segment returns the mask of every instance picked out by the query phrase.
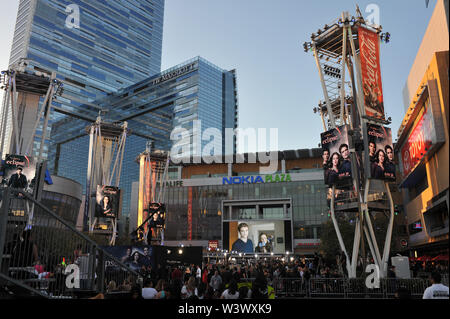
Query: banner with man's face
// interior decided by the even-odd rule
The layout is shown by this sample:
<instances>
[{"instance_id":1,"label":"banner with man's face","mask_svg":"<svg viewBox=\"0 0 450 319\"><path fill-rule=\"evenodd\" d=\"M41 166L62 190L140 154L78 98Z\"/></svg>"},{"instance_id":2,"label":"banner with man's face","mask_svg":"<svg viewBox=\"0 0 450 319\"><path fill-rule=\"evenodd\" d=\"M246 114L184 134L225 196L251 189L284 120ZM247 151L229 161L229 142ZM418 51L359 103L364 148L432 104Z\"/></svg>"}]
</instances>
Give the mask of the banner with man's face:
<instances>
[{"instance_id":1,"label":"banner with man's face","mask_svg":"<svg viewBox=\"0 0 450 319\"><path fill-rule=\"evenodd\" d=\"M372 124L367 124L368 144L368 150L370 165L370 170L369 174L370 178L391 181L395 181L396 175L396 169L394 159L394 152L392 142L392 134L391 129L383 126Z\"/></svg>"},{"instance_id":2,"label":"banner with man's face","mask_svg":"<svg viewBox=\"0 0 450 319\"><path fill-rule=\"evenodd\" d=\"M9 187L16 188L24 190L32 190L35 184L36 166L35 158L31 157L22 155L7 154L5 159L5 163L3 167L3 175L2 184Z\"/></svg>"},{"instance_id":3,"label":"banner with man's face","mask_svg":"<svg viewBox=\"0 0 450 319\"><path fill-rule=\"evenodd\" d=\"M120 210L120 189L114 186L110 186L98 185L97 188L96 198L96 202L95 217L108 218L118 218Z\"/></svg>"},{"instance_id":4,"label":"banner with man's face","mask_svg":"<svg viewBox=\"0 0 450 319\"><path fill-rule=\"evenodd\" d=\"M323 160L324 178L325 184L330 186L334 185L339 186L348 184L352 177L351 166L351 161L349 149L348 127L347 125L343 125L328 131L321 134L322 156Z\"/></svg>"}]
</instances>

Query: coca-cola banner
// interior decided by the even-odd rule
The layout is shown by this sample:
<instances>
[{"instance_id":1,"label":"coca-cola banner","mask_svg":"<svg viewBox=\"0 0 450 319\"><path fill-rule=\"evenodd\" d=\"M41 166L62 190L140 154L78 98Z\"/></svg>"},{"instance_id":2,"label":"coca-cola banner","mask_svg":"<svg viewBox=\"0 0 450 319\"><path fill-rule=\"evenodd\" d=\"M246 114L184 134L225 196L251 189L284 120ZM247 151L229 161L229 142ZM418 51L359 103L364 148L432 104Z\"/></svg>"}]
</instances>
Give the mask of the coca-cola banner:
<instances>
[{"instance_id":1,"label":"coca-cola banner","mask_svg":"<svg viewBox=\"0 0 450 319\"><path fill-rule=\"evenodd\" d=\"M396 173L396 169L394 161L394 149L392 143L392 136L391 129L383 126L372 124L367 124L368 142L368 148L370 164L370 177L376 179L381 179L389 181L395 181Z\"/></svg>"},{"instance_id":2,"label":"coca-cola banner","mask_svg":"<svg viewBox=\"0 0 450 319\"><path fill-rule=\"evenodd\" d=\"M324 175L325 184L330 185L344 184L351 179L351 162L349 149L348 126L344 125L328 131L321 134L321 139Z\"/></svg>"},{"instance_id":3,"label":"coca-cola banner","mask_svg":"<svg viewBox=\"0 0 450 319\"><path fill-rule=\"evenodd\" d=\"M365 111L367 116L381 119L385 119L381 76L379 56L380 51L379 48L379 41L377 33L359 26L358 32L360 51L360 55L362 79L362 87L364 95L364 101Z\"/></svg>"}]
</instances>

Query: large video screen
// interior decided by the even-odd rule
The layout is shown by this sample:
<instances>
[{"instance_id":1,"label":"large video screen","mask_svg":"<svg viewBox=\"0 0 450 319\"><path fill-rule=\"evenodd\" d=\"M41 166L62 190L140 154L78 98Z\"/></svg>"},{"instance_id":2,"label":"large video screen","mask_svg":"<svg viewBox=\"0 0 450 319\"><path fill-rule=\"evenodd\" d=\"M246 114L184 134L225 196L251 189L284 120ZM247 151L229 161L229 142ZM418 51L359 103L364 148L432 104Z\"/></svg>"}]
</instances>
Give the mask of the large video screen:
<instances>
[{"instance_id":1,"label":"large video screen","mask_svg":"<svg viewBox=\"0 0 450 319\"><path fill-rule=\"evenodd\" d=\"M35 185L36 165L35 161L33 157L25 156L21 155L7 154L5 159L5 163L3 167L3 174L2 185L9 187L16 188L27 191L32 191Z\"/></svg>"},{"instance_id":2,"label":"large video screen","mask_svg":"<svg viewBox=\"0 0 450 319\"><path fill-rule=\"evenodd\" d=\"M383 126L372 124L368 124L367 128L368 140L368 149L370 164L370 177L374 179L380 179L388 181L395 181L396 175L396 169L394 161L394 149L392 143L392 136L391 129Z\"/></svg>"},{"instance_id":3,"label":"large video screen","mask_svg":"<svg viewBox=\"0 0 450 319\"><path fill-rule=\"evenodd\" d=\"M343 126L337 127L321 134L321 140L324 175L324 183L330 186L334 185L338 186L347 185L350 183L352 176L350 151L349 149L348 126L344 125Z\"/></svg>"},{"instance_id":4,"label":"large video screen","mask_svg":"<svg viewBox=\"0 0 450 319\"><path fill-rule=\"evenodd\" d=\"M120 189L117 187L111 186L97 185L96 200L95 217L106 218L119 218L120 208Z\"/></svg>"},{"instance_id":5,"label":"large video screen","mask_svg":"<svg viewBox=\"0 0 450 319\"><path fill-rule=\"evenodd\" d=\"M291 222L282 220L278 221L257 221L244 220L240 221L236 221L224 222L223 229L224 234L223 239L223 247L227 250L245 254L266 253L283 254L287 251L291 251L292 249Z\"/></svg>"}]
</instances>

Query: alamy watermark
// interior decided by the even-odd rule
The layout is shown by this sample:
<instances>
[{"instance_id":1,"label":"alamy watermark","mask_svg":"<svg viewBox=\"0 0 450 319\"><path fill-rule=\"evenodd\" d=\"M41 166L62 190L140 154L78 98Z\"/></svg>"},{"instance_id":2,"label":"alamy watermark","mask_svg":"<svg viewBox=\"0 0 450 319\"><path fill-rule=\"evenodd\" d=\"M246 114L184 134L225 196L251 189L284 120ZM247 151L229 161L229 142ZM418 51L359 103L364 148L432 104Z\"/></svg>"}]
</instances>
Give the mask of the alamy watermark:
<instances>
[{"instance_id":1,"label":"alamy watermark","mask_svg":"<svg viewBox=\"0 0 450 319\"><path fill-rule=\"evenodd\" d=\"M65 283L67 288L71 289L75 288L79 289L80 287L80 273L79 266L75 264L69 264L65 269L64 273L67 275Z\"/></svg>"},{"instance_id":2,"label":"alamy watermark","mask_svg":"<svg viewBox=\"0 0 450 319\"><path fill-rule=\"evenodd\" d=\"M274 174L278 169L278 128L270 128L268 133L266 128L226 128L224 132L214 127L209 127L202 130L202 123L199 119L192 122L192 129L187 129L179 126L174 128L170 134L170 138L173 144L171 150L170 155L172 162L176 164L182 163L204 163L208 164L215 163L253 163L270 164L265 166L260 167L260 174ZM236 141L236 148L244 148L246 144L249 149L255 150L255 152L247 152L247 159L241 154L234 154ZM269 140L270 148L277 151L265 151L268 149L267 140Z\"/></svg>"},{"instance_id":3,"label":"alamy watermark","mask_svg":"<svg viewBox=\"0 0 450 319\"><path fill-rule=\"evenodd\" d=\"M380 7L376 4L370 3L372 4L367 5L365 9L365 12L370 14L365 19L367 23L372 25L373 26L377 27L380 26Z\"/></svg>"},{"instance_id":4,"label":"alamy watermark","mask_svg":"<svg viewBox=\"0 0 450 319\"><path fill-rule=\"evenodd\" d=\"M65 21L65 26L70 29L74 28L79 29L80 27L80 9L78 5L74 4L71 4L66 7L65 12L69 13Z\"/></svg>"},{"instance_id":5,"label":"alamy watermark","mask_svg":"<svg viewBox=\"0 0 450 319\"><path fill-rule=\"evenodd\" d=\"M370 264L366 266L365 272L370 274L366 277L366 279L365 283L367 288L371 289L375 289L380 288L380 270L378 265L374 264Z\"/></svg>"}]
</instances>

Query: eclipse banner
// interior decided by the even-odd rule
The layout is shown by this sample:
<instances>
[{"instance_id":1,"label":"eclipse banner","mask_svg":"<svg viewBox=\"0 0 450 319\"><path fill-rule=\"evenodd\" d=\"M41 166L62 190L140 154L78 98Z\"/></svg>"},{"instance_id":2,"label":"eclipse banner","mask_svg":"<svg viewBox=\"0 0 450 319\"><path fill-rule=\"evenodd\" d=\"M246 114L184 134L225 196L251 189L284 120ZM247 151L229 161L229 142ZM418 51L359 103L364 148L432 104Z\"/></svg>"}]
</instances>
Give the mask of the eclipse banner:
<instances>
[{"instance_id":1,"label":"eclipse banner","mask_svg":"<svg viewBox=\"0 0 450 319\"><path fill-rule=\"evenodd\" d=\"M349 149L348 126L344 125L328 131L321 134L322 156L323 160L324 178L325 184L332 186L332 185L345 184L352 178L351 161Z\"/></svg>"},{"instance_id":2,"label":"eclipse banner","mask_svg":"<svg viewBox=\"0 0 450 319\"><path fill-rule=\"evenodd\" d=\"M386 127L373 124L367 124L368 142L368 148L370 164L370 177L374 179L379 179L395 181L396 171L394 160L394 152L392 142L392 136L391 129Z\"/></svg>"},{"instance_id":3,"label":"eclipse banner","mask_svg":"<svg viewBox=\"0 0 450 319\"><path fill-rule=\"evenodd\" d=\"M10 187L17 188L25 190L29 190L33 189L35 181L36 168L36 164L33 157L18 155L7 154L5 158L5 163L3 167L3 175L2 184Z\"/></svg>"},{"instance_id":4,"label":"eclipse banner","mask_svg":"<svg viewBox=\"0 0 450 319\"><path fill-rule=\"evenodd\" d=\"M379 54L380 52L378 34L362 27L358 27L358 32L360 52L361 69L362 79L362 85L364 96L365 111L367 116L381 119L385 119L381 76Z\"/></svg>"},{"instance_id":5,"label":"eclipse banner","mask_svg":"<svg viewBox=\"0 0 450 319\"><path fill-rule=\"evenodd\" d=\"M112 218L118 218L120 209L120 191L119 187L98 185L97 188L96 198L96 202L95 217Z\"/></svg>"}]
</instances>

